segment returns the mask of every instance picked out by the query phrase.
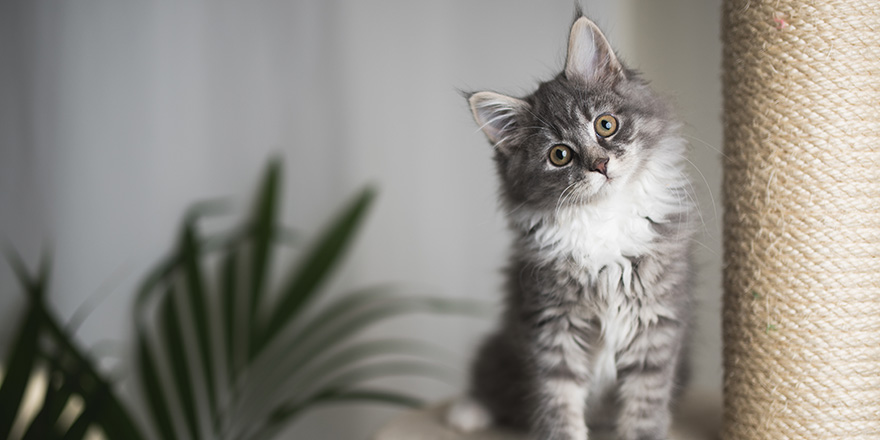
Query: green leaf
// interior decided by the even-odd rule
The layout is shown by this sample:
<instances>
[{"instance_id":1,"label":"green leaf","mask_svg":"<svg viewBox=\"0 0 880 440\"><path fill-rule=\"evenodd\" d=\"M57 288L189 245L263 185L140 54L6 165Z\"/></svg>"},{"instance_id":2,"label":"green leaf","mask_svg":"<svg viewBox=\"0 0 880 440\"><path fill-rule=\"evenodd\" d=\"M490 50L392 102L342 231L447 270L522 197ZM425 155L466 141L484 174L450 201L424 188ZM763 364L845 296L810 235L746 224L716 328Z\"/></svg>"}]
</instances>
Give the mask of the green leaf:
<instances>
[{"instance_id":1,"label":"green leaf","mask_svg":"<svg viewBox=\"0 0 880 440\"><path fill-rule=\"evenodd\" d=\"M51 262L51 258L48 252L44 251L41 257L36 278L32 279L26 265L19 254L12 245L8 244L3 248L8 262L25 293L33 299L37 297L42 298L45 294L48 284Z\"/></svg>"},{"instance_id":2,"label":"green leaf","mask_svg":"<svg viewBox=\"0 0 880 440\"><path fill-rule=\"evenodd\" d=\"M69 429L67 435L76 438L77 433L93 424L103 430L108 438L141 439L142 435L125 408L113 393L112 386L99 375L89 359L84 356L60 326L57 319L46 309L42 309L44 323L54 342L61 350L61 356L64 360L57 364L64 378L64 384L71 387L71 393L77 393L82 396L85 406L78 419Z\"/></svg>"},{"instance_id":3,"label":"green leaf","mask_svg":"<svg viewBox=\"0 0 880 440\"><path fill-rule=\"evenodd\" d=\"M259 391L248 393L238 413L254 414L259 413L267 395L286 395L290 389L297 393L311 386L322 383L334 375L352 366L390 357L416 357L423 361L433 359L431 363L439 363L453 356L444 349L428 342L412 339L390 338L356 343L335 352L323 359L319 358L303 359L296 369L278 370L282 373L288 372L287 376L279 375L277 381L261 381Z\"/></svg>"},{"instance_id":4,"label":"green leaf","mask_svg":"<svg viewBox=\"0 0 880 440\"><path fill-rule=\"evenodd\" d=\"M320 358L306 359L299 372L288 379L279 388L300 390L305 389L308 385L323 382L327 378L353 365L357 365L384 357L398 357L402 356L428 358L434 358L438 363L453 356L443 348L429 342L412 339L396 338L390 338L357 343L339 350L319 362L314 362Z\"/></svg>"},{"instance_id":5,"label":"green leaf","mask_svg":"<svg viewBox=\"0 0 880 440\"><path fill-rule=\"evenodd\" d=\"M114 394L111 387L97 371L97 370L58 323L58 319L45 307L41 307L42 322L49 335L61 349L71 366L64 369L67 378L76 377L76 381L68 378L66 382L74 387L74 392L79 392L87 401L87 408L90 394L94 393L100 393L101 411L95 411L95 423L104 430L109 438L121 438L135 440L141 439L142 435L125 408Z\"/></svg>"},{"instance_id":6,"label":"green leaf","mask_svg":"<svg viewBox=\"0 0 880 440\"><path fill-rule=\"evenodd\" d=\"M352 387L357 384L369 380L385 377L405 375L411 375L444 379L452 376L449 370L428 363L405 361L391 361L360 366L338 376L317 390L309 393L305 396L299 396L281 405L270 412L267 427L275 425L283 427L297 417L300 413L318 403L331 401L333 396L340 396L351 391ZM265 438L263 434L258 433L254 438ZM362 397L369 397L365 393ZM412 403L417 403L413 398Z\"/></svg>"},{"instance_id":7,"label":"green leaf","mask_svg":"<svg viewBox=\"0 0 880 440\"><path fill-rule=\"evenodd\" d=\"M89 427L93 424L94 420L92 416L93 408L96 404L92 403L81 412L61 438L63 440L79 440L84 438Z\"/></svg>"},{"instance_id":8,"label":"green leaf","mask_svg":"<svg viewBox=\"0 0 880 440\"><path fill-rule=\"evenodd\" d=\"M105 410L104 406L107 396L107 390L102 388L91 394L84 395L83 398L86 404L82 411L76 418L62 438L62 440L79 440L84 438L89 427L96 423L99 415ZM126 438L120 437L121 433L115 433L112 427L108 430L105 426L104 432L111 438Z\"/></svg>"},{"instance_id":9,"label":"green leaf","mask_svg":"<svg viewBox=\"0 0 880 440\"><path fill-rule=\"evenodd\" d=\"M96 415L96 424L102 428L109 438L129 439L134 440L142 438L141 434L125 409L114 396L111 390L107 388L103 388L105 391L101 398L106 399L105 408Z\"/></svg>"},{"instance_id":10,"label":"green leaf","mask_svg":"<svg viewBox=\"0 0 880 440\"><path fill-rule=\"evenodd\" d=\"M328 390L346 389L363 382L380 378L400 376L415 376L439 380L452 384L459 373L450 367L422 361L404 360L391 360L389 361L380 361L362 365L356 365L322 382L303 389L292 401L295 405L299 402L307 402ZM317 391L308 391L316 387ZM285 404L283 409L291 405ZM302 397L305 393L306 397Z\"/></svg>"},{"instance_id":11,"label":"green leaf","mask_svg":"<svg viewBox=\"0 0 880 440\"><path fill-rule=\"evenodd\" d=\"M89 408L85 408L83 412L78 415L66 432L61 436L61 440L79 440L84 439L88 429L92 425L94 421L91 416Z\"/></svg>"},{"instance_id":12,"label":"green leaf","mask_svg":"<svg viewBox=\"0 0 880 440\"><path fill-rule=\"evenodd\" d=\"M296 373L308 360L322 356L365 328L394 316L418 312L425 312L480 316L486 316L488 309L486 304L474 301L454 300L443 298L423 297L387 296L378 301L368 301L376 293L368 291L357 295L353 295L342 299L313 318L296 338L282 344L288 348L281 359L272 359L272 367L268 373L261 375L259 380L252 390L256 395L271 392L275 384Z\"/></svg>"},{"instance_id":13,"label":"green leaf","mask_svg":"<svg viewBox=\"0 0 880 440\"><path fill-rule=\"evenodd\" d=\"M179 268L182 256L178 248L172 254L161 259L152 269L148 271L146 277L140 282L135 299L135 311L142 311L150 309L146 304L155 295L163 293L158 287L169 277L171 273ZM204 238L199 244L205 254L215 251L225 249L238 243L243 235L237 230L230 233L220 234ZM194 209L184 218L187 223L193 224L205 214L204 210Z\"/></svg>"},{"instance_id":14,"label":"green leaf","mask_svg":"<svg viewBox=\"0 0 880 440\"><path fill-rule=\"evenodd\" d=\"M345 389L328 389L295 406L287 408L272 414L269 420L270 424L289 421L290 417L298 415L301 411L311 408L318 404L345 401L365 401L387 403L410 407L419 407L424 405L424 401L420 399L399 393L389 391Z\"/></svg>"},{"instance_id":15,"label":"green leaf","mask_svg":"<svg viewBox=\"0 0 880 440\"><path fill-rule=\"evenodd\" d=\"M331 351L365 328L394 316L418 312L449 313L463 315L486 316L490 307L482 302L428 297L408 297L373 288L341 297L306 322L302 330L282 339L283 352L267 353L254 364L252 371L262 371L260 375L251 377L250 382L237 384L237 388L244 397L235 405L236 411L255 411L266 395L279 392L277 385L292 377L312 359L316 359Z\"/></svg>"},{"instance_id":16,"label":"green leaf","mask_svg":"<svg viewBox=\"0 0 880 440\"><path fill-rule=\"evenodd\" d=\"M421 407L425 404L421 399L405 394L392 391L373 389L354 389L350 390L332 390L311 400L306 406L296 409L290 414L275 414L260 431L249 437L255 439L268 439L273 438L292 421L293 416L297 415L302 411L320 404L359 401L388 404L413 408Z\"/></svg>"},{"instance_id":17,"label":"green leaf","mask_svg":"<svg viewBox=\"0 0 880 440\"><path fill-rule=\"evenodd\" d=\"M313 316L303 316L291 323L290 328L277 337L283 350L288 353L295 347L326 326L331 326L348 320L353 313L381 302L389 302L402 296L397 287L390 285L377 285L355 290L343 295L322 308Z\"/></svg>"},{"instance_id":18,"label":"green leaf","mask_svg":"<svg viewBox=\"0 0 880 440\"><path fill-rule=\"evenodd\" d=\"M50 360L51 367L47 373L47 384L40 409L32 420L28 428L22 438L22 440L40 440L48 438L50 433L54 432L55 426L58 418L62 411L65 404L72 394L70 388L64 384L65 381L64 372L56 367L61 365L56 360Z\"/></svg>"},{"instance_id":19,"label":"green leaf","mask_svg":"<svg viewBox=\"0 0 880 440\"><path fill-rule=\"evenodd\" d=\"M209 306L206 295L200 261L201 253L193 224L186 222L184 226L181 247L181 253L186 282L186 297L189 302L189 308L191 315L186 319L194 324L197 341L197 348L200 358L204 383L208 394L208 400L212 415L216 409L215 375L213 369L215 363L211 351L211 342L208 315Z\"/></svg>"},{"instance_id":20,"label":"green leaf","mask_svg":"<svg viewBox=\"0 0 880 440\"><path fill-rule=\"evenodd\" d=\"M33 372L37 356L38 345L43 316L40 312L42 305L43 291L48 275L48 259L44 258L41 264L40 273L37 279L31 279L27 269L17 252L9 246L6 253L11 266L17 277L22 288L29 295L29 303L26 314L19 326L13 343L5 359L7 366L0 390L0 439L8 437L17 414L28 382Z\"/></svg>"},{"instance_id":21,"label":"green leaf","mask_svg":"<svg viewBox=\"0 0 880 440\"><path fill-rule=\"evenodd\" d=\"M8 262L22 289L28 294L35 286L26 265L21 258L20 254L11 245L7 244L4 249L4 253Z\"/></svg>"},{"instance_id":22,"label":"green leaf","mask_svg":"<svg viewBox=\"0 0 880 440\"><path fill-rule=\"evenodd\" d=\"M184 221L188 223L194 223L205 217L228 213L232 204L230 200L225 197L199 201L188 208L184 216L185 220Z\"/></svg>"},{"instance_id":23,"label":"green leaf","mask_svg":"<svg viewBox=\"0 0 880 440\"><path fill-rule=\"evenodd\" d=\"M249 224L253 242L252 246L250 276L251 285L250 322L257 322L257 317L264 293L269 272L272 246L276 231L277 208L281 178L281 163L277 160L271 160L263 176L263 181L260 186Z\"/></svg>"},{"instance_id":24,"label":"green leaf","mask_svg":"<svg viewBox=\"0 0 880 440\"><path fill-rule=\"evenodd\" d=\"M145 334L145 329L140 329L137 333L137 363L140 369L139 374L141 390L146 399L150 415L161 438L167 440L177 439L173 426L173 422L169 407L169 401L163 390L157 369L157 364L148 345Z\"/></svg>"},{"instance_id":25,"label":"green leaf","mask_svg":"<svg viewBox=\"0 0 880 440\"><path fill-rule=\"evenodd\" d=\"M333 402L346 401L370 401L410 407L420 407L424 405L424 401L420 399L403 394L394 392L381 390L362 389L360 390L336 391L326 393L313 399L312 404Z\"/></svg>"},{"instance_id":26,"label":"green leaf","mask_svg":"<svg viewBox=\"0 0 880 440\"><path fill-rule=\"evenodd\" d=\"M299 319L294 319L282 333L278 336L261 352L259 357L251 362L251 368L262 369L277 365L280 358L289 354L304 340L323 325L330 321L334 322L343 319L353 311L369 305L384 298L394 297L393 287L385 285L380 285L359 289L344 295L320 310L316 316L308 318L304 315Z\"/></svg>"},{"instance_id":27,"label":"green leaf","mask_svg":"<svg viewBox=\"0 0 880 440\"><path fill-rule=\"evenodd\" d=\"M175 389L185 417L186 427L192 439L200 438L199 433L198 412L192 387L193 383L188 367L183 335L180 325L180 318L174 297L176 293L173 287L169 286L159 311L161 324L162 346L167 348L167 357L170 363L173 383Z\"/></svg>"},{"instance_id":28,"label":"green leaf","mask_svg":"<svg viewBox=\"0 0 880 440\"><path fill-rule=\"evenodd\" d=\"M63 393L71 393L79 389L84 396L88 394L83 389L83 383L89 383L94 388L104 390L103 405L106 409L95 413L99 418L108 414L113 417L102 419L100 423L108 435L117 434L113 437L137 440L143 438L125 409L113 394L111 388L98 373L87 357L83 355L70 336L61 326L56 318L43 301L47 288L51 263L48 252L43 253L37 277L32 280L17 253L7 250L10 263L29 297L30 303L28 314L23 325L25 337L20 334L12 350L13 356L9 360L9 370L0 389L0 438L5 438L10 433L6 423L11 423L17 412L23 389L33 369L33 361L38 357L39 333L44 330L48 337L66 359L64 363L71 366L62 368L65 386L70 385L72 389ZM22 356L31 358L28 367L20 370ZM86 409L90 409L90 403L87 399ZM29 346L19 349L19 344Z\"/></svg>"},{"instance_id":29,"label":"green leaf","mask_svg":"<svg viewBox=\"0 0 880 440\"><path fill-rule=\"evenodd\" d=\"M238 255L235 250L230 250L224 257L220 266L220 284L222 327L225 352L225 360L227 367L229 385L233 383L241 368L237 361L236 336L238 332L245 331L242 323L237 322L236 318L237 314L238 271Z\"/></svg>"},{"instance_id":30,"label":"green leaf","mask_svg":"<svg viewBox=\"0 0 880 440\"><path fill-rule=\"evenodd\" d=\"M37 309L37 305L33 303L28 308L28 312L22 320L9 353L5 359L7 367L0 390L0 438L8 438L13 424L21 404L27 384L33 372L37 350L38 336L41 325L41 317Z\"/></svg>"},{"instance_id":31,"label":"green leaf","mask_svg":"<svg viewBox=\"0 0 880 440\"><path fill-rule=\"evenodd\" d=\"M129 439L140 438L140 433L136 430L125 412L121 410L122 407L115 403L115 399L108 384L104 382L98 382L92 392L83 392L82 396L86 404L83 410L65 434L63 440L71 440L80 439L84 437L89 427L93 425L101 429L109 439Z\"/></svg>"},{"instance_id":32,"label":"green leaf","mask_svg":"<svg viewBox=\"0 0 880 440\"><path fill-rule=\"evenodd\" d=\"M319 238L313 247L306 253L290 279L284 284L280 294L280 298L269 319L266 329L253 347L252 353L258 353L297 315L301 308L314 294L343 254L375 195L373 188L367 188L346 206Z\"/></svg>"},{"instance_id":33,"label":"green leaf","mask_svg":"<svg viewBox=\"0 0 880 440\"><path fill-rule=\"evenodd\" d=\"M357 297L345 298L310 320L302 332L298 334L295 340L287 343L288 353L304 359L311 359L339 344L362 329L394 316L420 312L428 312L440 314L454 314L468 316L487 316L488 306L482 302L422 296L411 297L400 295L391 295L379 297L372 292L367 291ZM342 303L348 307L334 307Z\"/></svg>"}]
</instances>

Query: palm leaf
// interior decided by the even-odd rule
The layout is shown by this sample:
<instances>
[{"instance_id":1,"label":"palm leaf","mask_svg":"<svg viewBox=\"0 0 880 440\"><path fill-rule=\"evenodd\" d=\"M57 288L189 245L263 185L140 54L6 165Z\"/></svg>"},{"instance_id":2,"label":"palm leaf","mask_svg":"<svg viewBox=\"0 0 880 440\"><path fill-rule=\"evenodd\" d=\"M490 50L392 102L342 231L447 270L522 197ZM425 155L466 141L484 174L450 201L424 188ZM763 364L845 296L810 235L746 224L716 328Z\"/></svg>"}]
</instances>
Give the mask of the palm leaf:
<instances>
[{"instance_id":1,"label":"palm leaf","mask_svg":"<svg viewBox=\"0 0 880 440\"><path fill-rule=\"evenodd\" d=\"M294 407L303 402L308 402L329 390L347 389L364 382L385 377L414 376L429 378L450 383L454 382L458 372L452 368L434 363L418 360L389 360L373 362L362 365L356 365L317 383L303 389L293 398L273 414Z\"/></svg>"},{"instance_id":2,"label":"palm leaf","mask_svg":"<svg viewBox=\"0 0 880 440\"><path fill-rule=\"evenodd\" d=\"M125 406L115 395L110 384L102 377L91 361L77 346L61 326L57 318L45 307L41 307L42 322L49 337L58 347L65 359L62 371L65 383L71 384L73 391L81 395L86 404L83 412L87 414L94 414L94 418L83 418L84 422L93 423L98 426L111 438L122 438L136 440L143 438L140 430L134 422ZM86 412L93 404L95 407Z\"/></svg>"},{"instance_id":3,"label":"palm leaf","mask_svg":"<svg viewBox=\"0 0 880 440\"><path fill-rule=\"evenodd\" d=\"M66 403L74 392L64 379L64 371L61 367L60 356L49 354L45 355L50 361L50 368L47 375L48 381L44 394L41 407L23 436L21 440L37 440L49 438L55 427Z\"/></svg>"},{"instance_id":4,"label":"palm leaf","mask_svg":"<svg viewBox=\"0 0 880 440\"><path fill-rule=\"evenodd\" d=\"M280 387L302 390L310 384L320 383L324 378L331 376L348 367L384 357L411 357L425 359L432 359L436 363L441 363L443 357L448 358L448 354L444 357L445 349L421 340L400 338L390 338L360 342L341 349L323 359L319 357L306 360L300 369Z\"/></svg>"},{"instance_id":5,"label":"palm leaf","mask_svg":"<svg viewBox=\"0 0 880 440\"><path fill-rule=\"evenodd\" d=\"M21 285L28 295L28 311L12 349L12 354L7 360L9 367L0 390L1 420L0 432L3 438L7 437L21 402L22 394L28 381L37 374L37 366L48 365L50 369L48 386L35 416L24 433L24 438L81 438L89 426L98 426L112 438L141 439L140 433L122 404L115 396L110 386L99 374L91 362L81 351L53 314L46 306L44 300L49 274L49 260L45 252L36 277L32 277L16 252L8 251L8 258ZM65 430L57 431L59 417L65 405L75 394L82 397L85 405L77 421ZM50 350L42 350L46 346L51 346Z\"/></svg>"},{"instance_id":6,"label":"palm leaf","mask_svg":"<svg viewBox=\"0 0 880 440\"><path fill-rule=\"evenodd\" d=\"M36 360L38 336L40 327L40 315L35 305L32 303L18 330L9 354L6 358L7 367L0 390L0 438L8 438L21 404L28 381L33 373L34 365Z\"/></svg>"},{"instance_id":7,"label":"palm leaf","mask_svg":"<svg viewBox=\"0 0 880 440\"><path fill-rule=\"evenodd\" d=\"M238 255L234 249L228 252L223 258L219 275L221 279L219 283L220 289L222 315L221 319L223 335L223 345L228 378L227 384L232 383L233 378L237 376L241 368L237 360L236 335L243 331L247 331L240 321L236 320L237 306L236 302L238 291Z\"/></svg>"},{"instance_id":8,"label":"palm leaf","mask_svg":"<svg viewBox=\"0 0 880 440\"><path fill-rule=\"evenodd\" d=\"M356 229L375 195L373 188L367 188L348 204L324 232L303 259L301 264L293 270L293 274L280 291L280 299L270 315L266 329L255 343L254 354L265 347L315 293L347 248Z\"/></svg>"},{"instance_id":9,"label":"palm leaf","mask_svg":"<svg viewBox=\"0 0 880 440\"><path fill-rule=\"evenodd\" d=\"M277 203L281 178L280 161L272 160L269 164L264 174L264 178L258 193L256 201L250 221L250 231L253 241L250 272L251 286L250 318L253 323L256 319L258 311L261 304L269 268L268 263L271 257L271 251L276 229ZM252 335L253 339L258 335Z\"/></svg>"},{"instance_id":10,"label":"palm leaf","mask_svg":"<svg viewBox=\"0 0 880 440\"><path fill-rule=\"evenodd\" d=\"M270 292L271 268L276 267L274 247L298 242L291 230L277 222L282 175L279 161L268 164L244 224L230 233L205 238L196 233L196 221L203 213L196 210L186 216L176 251L161 261L141 284L136 302L140 383L157 432L165 438L175 438L176 430L190 438L245 438L261 426L270 429L292 422L307 406L326 402L363 399L413 405L417 400L403 394L355 388L367 379L390 375L413 374L423 377L448 377L450 371L432 362L377 360L394 358L429 359L439 351L415 340L389 339L348 344L357 332L393 316L414 312L449 313L483 316L485 308L475 303L431 298L411 298L385 286L363 289L315 309L310 305L344 255L376 192L368 187L343 207L317 239L283 275L278 292ZM158 344L149 344L152 326L158 326ZM214 264L207 264L210 253L221 250ZM156 303L159 311L152 316L148 312ZM210 426L199 418L209 414ZM213 339L211 329L220 332Z\"/></svg>"},{"instance_id":11,"label":"palm leaf","mask_svg":"<svg viewBox=\"0 0 880 440\"><path fill-rule=\"evenodd\" d=\"M185 297L188 301L190 316L187 316L187 321L192 322L195 328L195 335L197 339L197 350L200 356L202 377L208 396L208 400L212 413L216 408L215 376L213 367L215 362L211 352L211 342L208 318L209 303L206 295L200 260L202 256L196 236L194 225L190 222L185 222L181 242L181 254L186 282Z\"/></svg>"},{"instance_id":12,"label":"palm leaf","mask_svg":"<svg viewBox=\"0 0 880 440\"><path fill-rule=\"evenodd\" d=\"M89 404L84 408L61 438L64 440L76 440L84 438L88 429L96 420L104 409L103 407L106 401L106 393L102 390L85 397ZM112 425L110 426L103 426L106 434L112 438L121 438L122 433L116 431Z\"/></svg>"},{"instance_id":13,"label":"palm leaf","mask_svg":"<svg viewBox=\"0 0 880 440\"><path fill-rule=\"evenodd\" d=\"M368 306L373 302L394 296L394 286L379 285L359 289L344 295L333 301L327 306L317 311L315 315L291 321L288 328L268 346L261 351L260 356L253 360L250 365L253 369L261 371L274 371L273 368L278 369L286 368L279 365L299 345L311 337L310 335L325 324L342 320L355 310ZM237 383L236 388L251 387L251 384Z\"/></svg>"},{"instance_id":14,"label":"palm leaf","mask_svg":"<svg viewBox=\"0 0 880 440\"><path fill-rule=\"evenodd\" d=\"M95 411L99 404L98 400L93 400L92 404L81 412L65 433L61 436L61 440L78 440L84 438L88 429L92 424Z\"/></svg>"},{"instance_id":15,"label":"palm leaf","mask_svg":"<svg viewBox=\"0 0 880 440\"><path fill-rule=\"evenodd\" d=\"M419 407L424 405L424 402L420 399L396 392L382 390L364 389L355 389L351 390L332 390L311 399L310 404L313 407L315 404L324 403L346 401L376 401L384 403L410 407ZM273 419L270 422L282 421L283 420Z\"/></svg>"},{"instance_id":16,"label":"palm leaf","mask_svg":"<svg viewBox=\"0 0 880 440\"><path fill-rule=\"evenodd\" d=\"M200 438L199 434L198 409L193 386L194 384L190 372L184 342L184 336L180 325L181 319L175 299L176 290L169 286L159 310L159 317L161 325L161 334L162 346L168 349L166 353L171 365L171 378L182 408L188 434L193 439Z\"/></svg>"},{"instance_id":17,"label":"palm leaf","mask_svg":"<svg viewBox=\"0 0 880 440\"><path fill-rule=\"evenodd\" d=\"M368 290L340 299L310 320L303 330L285 344L288 350L280 359L273 357L271 362L267 362L269 370L247 385L248 394L257 398L271 391L277 384L294 375L311 359L315 359L334 349L365 328L395 316L419 312L446 313L461 315L486 316L487 306L479 302L426 297L407 297ZM252 398L241 403L241 407L250 406Z\"/></svg>"},{"instance_id":18,"label":"palm leaf","mask_svg":"<svg viewBox=\"0 0 880 440\"><path fill-rule=\"evenodd\" d=\"M336 397L340 398L348 393L354 393L355 385L371 380L386 377L396 377L407 375L422 377L430 377L442 380L450 380L456 374L450 370L431 363L408 361L389 361L355 367L346 372L338 375L317 389L297 396L271 411L267 424L248 438L264 438L267 433L259 431L275 431L284 426L288 425L290 421L306 410L319 403L326 403ZM417 406L421 403L416 399L398 395L403 401L411 406ZM367 397L366 393L360 397Z\"/></svg>"},{"instance_id":19,"label":"palm leaf","mask_svg":"<svg viewBox=\"0 0 880 440\"><path fill-rule=\"evenodd\" d=\"M42 326L40 309L44 295L43 290L46 283L48 262L41 264L40 276L33 281L30 276L26 267L19 255L13 248L7 247L6 252L8 260L21 286L28 293L29 301L27 311L18 329L9 353L6 357L6 370L0 389L0 438L8 438L22 401L27 384L33 374L38 352L39 333Z\"/></svg>"},{"instance_id":20,"label":"palm leaf","mask_svg":"<svg viewBox=\"0 0 880 440\"><path fill-rule=\"evenodd\" d=\"M371 389L334 390L329 390L322 395L316 396L305 405L294 409L287 414L282 413L274 414L263 427L248 438L257 439L268 439L274 437L289 424L290 419L307 409L322 404L343 402L362 401L388 404L393 405L414 408L423 406L424 402L419 398L393 391Z\"/></svg>"},{"instance_id":21,"label":"palm leaf","mask_svg":"<svg viewBox=\"0 0 880 440\"><path fill-rule=\"evenodd\" d=\"M170 403L163 390L158 371L157 363L149 347L145 336L142 332L138 332L137 339L137 364L139 368L141 391L146 396L146 401L156 429L161 438L167 440L173 440L177 438L173 426L173 422L169 407Z\"/></svg>"}]
</instances>

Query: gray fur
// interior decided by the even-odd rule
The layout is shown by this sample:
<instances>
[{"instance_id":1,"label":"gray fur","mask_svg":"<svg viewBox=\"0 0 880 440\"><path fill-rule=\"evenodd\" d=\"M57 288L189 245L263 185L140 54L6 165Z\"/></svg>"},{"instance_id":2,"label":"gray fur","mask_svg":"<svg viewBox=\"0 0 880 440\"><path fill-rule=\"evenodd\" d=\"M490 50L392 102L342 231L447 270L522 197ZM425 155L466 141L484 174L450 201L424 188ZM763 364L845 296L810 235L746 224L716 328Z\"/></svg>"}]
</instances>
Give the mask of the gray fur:
<instances>
[{"instance_id":1,"label":"gray fur","mask_svg":"<svg viewBox=\"0 0 880 440\"><path fill-rule=\"evenodd\" d=\"M684 143L677 135L678 126L668 107L634 71L624 68L593 23L583 18L573 24L566 67L555 79L542 83L534 93L521 99L485 92L469 95L473 113L492 144L501 189L500 196L516 238L507 272L506 309L499 329L484 342L476 355L469 396L486 408L496 423L530 431L540 440L586 439L589 427L613 426L621 440L666 439L673 399L682 382L692 307L690 288L690 245L694 227L695 209L687 190L689 183L684 174ZM619 131L606 139L596 134L591 124L603 112L617 116ZM561 143L569 146L575 154L570 164L558 168L547 161L550 148ZM608 178L590 170L595 159L608 158ZM572 51L594 50L595 57L573 55ZM610 362L612 371L603 371L603 359Z\"/></svg>"}]
</instances>

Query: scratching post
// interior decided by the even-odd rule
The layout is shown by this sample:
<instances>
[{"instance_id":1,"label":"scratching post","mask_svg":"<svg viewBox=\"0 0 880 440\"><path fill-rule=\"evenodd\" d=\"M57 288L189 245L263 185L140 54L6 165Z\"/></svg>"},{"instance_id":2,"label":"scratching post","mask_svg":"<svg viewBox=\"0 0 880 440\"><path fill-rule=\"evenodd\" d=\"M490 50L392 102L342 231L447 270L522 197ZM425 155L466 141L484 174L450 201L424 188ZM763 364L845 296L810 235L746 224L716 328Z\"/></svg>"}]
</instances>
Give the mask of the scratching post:
<instances>
[{"instance_id":1,"label":"scratching post","mask_svg":"<svg viewBox=\"0 0 880 440\"><path fill-rule=\"evenodd\" d=\"M723 439L877 439L880 435L880 3L876 0L785 1L725 0L723 6L725 254L723 330L725 378Z\"/></svg>"}]
</instances>

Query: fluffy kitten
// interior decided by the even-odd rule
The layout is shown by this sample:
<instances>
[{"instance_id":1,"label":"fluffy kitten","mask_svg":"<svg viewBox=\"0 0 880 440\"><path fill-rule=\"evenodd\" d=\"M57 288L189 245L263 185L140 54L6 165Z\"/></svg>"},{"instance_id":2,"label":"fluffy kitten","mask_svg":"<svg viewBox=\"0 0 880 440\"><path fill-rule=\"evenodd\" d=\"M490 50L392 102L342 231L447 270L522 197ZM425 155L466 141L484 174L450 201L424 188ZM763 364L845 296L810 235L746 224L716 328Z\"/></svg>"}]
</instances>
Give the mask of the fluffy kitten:
<instances>
[{"instance_id":1,"label":"fluffy kitten","mask_svg":"<svg viewBox=\"0 0 880 440\"><path fill-rule=\"evenodd\" d=\"M508 270L506 308L499 330L482 343L475 362L469 396L451 407L448 421L461 430L477 430L492 422L530 430L538 440L588 439L588 424L613 426L621 440L665 439L670 422L670 406L680 385L691 318L690 255L695 213L685 172L685 143L677 134L680 125L672 119L670 109L635 72L623 66L596 25L582 16L571 27L565 70L524 99L491 92L472 93L468 98L474 117L494 147L494 157L501 182L501 199L516 237Z\"/></svg>"}]
</instances>

